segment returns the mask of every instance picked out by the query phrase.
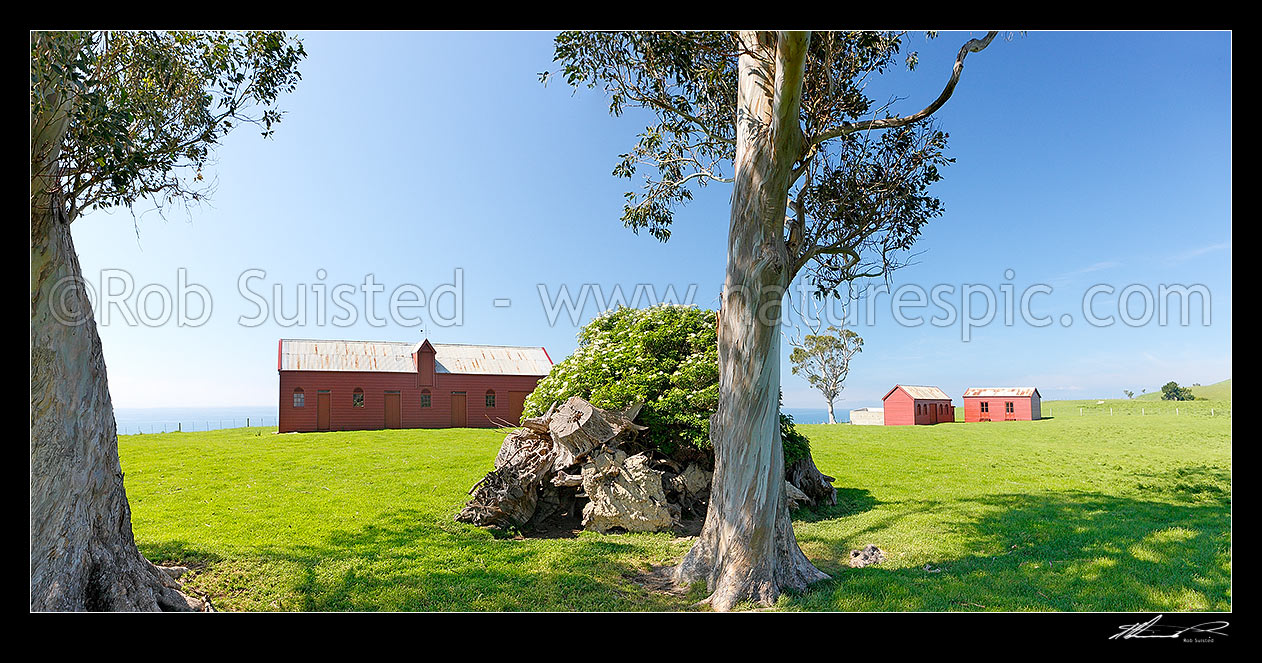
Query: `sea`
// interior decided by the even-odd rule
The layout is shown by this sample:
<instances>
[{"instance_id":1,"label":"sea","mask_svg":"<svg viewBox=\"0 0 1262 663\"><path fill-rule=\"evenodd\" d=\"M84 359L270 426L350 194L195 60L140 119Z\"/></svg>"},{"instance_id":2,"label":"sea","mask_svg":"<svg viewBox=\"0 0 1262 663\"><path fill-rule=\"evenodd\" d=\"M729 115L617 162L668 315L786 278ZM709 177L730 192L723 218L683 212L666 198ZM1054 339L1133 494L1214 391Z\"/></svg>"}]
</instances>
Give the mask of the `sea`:
<instances>
[{"instance_id":1,"label":"sea","mask_svg":"<svg viewBox=\"0 0 1262 663\"><path fill-rule=\"evenodd\" d=\"M277 426L277 411L275 406L237 406L239 407L161 408L115 408L115 416L119 434L131 435L183 431L189 432L253 426ZM785 408L784 412L793 416L795 423L802 424L827 423L827 410L822 408ZM835 412L838 422L848 422L848 411L838 407Z\"/></svg>"},{"instance_id":2,"label":"sea","mask_svg":"<svg viewBox=\"0 0 1262 663\"><path fill-rule=\"evenodd\" d=\"M811 408L789 408L785 407L783 412L792 416L795 424L822 424L828 422L828 418L827 409L821 408L817 409ZM834 409L834 415L838 423L849 423L849 411L839 407Z\"/></svg>"},{"instance_id":3,"label":"sea","mask_svg":"<svg viewBox=\"0 0 1262 663\"><path fill-rule=\"evenodd\" d=\"M119 435L146 434L179 431L201 431L250 426L277 426L277 406L240 406L232 407L115 408L115 417Z\"/></svg>"}]
</instances>

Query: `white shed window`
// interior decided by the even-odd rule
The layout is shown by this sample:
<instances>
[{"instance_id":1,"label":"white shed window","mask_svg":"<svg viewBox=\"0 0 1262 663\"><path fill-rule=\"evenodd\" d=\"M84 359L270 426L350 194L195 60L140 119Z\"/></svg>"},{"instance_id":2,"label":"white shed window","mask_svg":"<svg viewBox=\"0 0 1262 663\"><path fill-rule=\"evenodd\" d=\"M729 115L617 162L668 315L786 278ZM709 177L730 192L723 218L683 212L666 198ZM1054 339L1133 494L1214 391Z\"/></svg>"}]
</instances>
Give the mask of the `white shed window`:
<instances>
[{"instance_id":1,"label":"white shed window","mask_svg":"<svg viewBox=\"0 0 1262 663\"><path fill-rule=\"evenodd\" d=\"M301 408L305 406L305 394L302 388L296 388L293 393L293 408Z\"/></svg>"}]
</instances>

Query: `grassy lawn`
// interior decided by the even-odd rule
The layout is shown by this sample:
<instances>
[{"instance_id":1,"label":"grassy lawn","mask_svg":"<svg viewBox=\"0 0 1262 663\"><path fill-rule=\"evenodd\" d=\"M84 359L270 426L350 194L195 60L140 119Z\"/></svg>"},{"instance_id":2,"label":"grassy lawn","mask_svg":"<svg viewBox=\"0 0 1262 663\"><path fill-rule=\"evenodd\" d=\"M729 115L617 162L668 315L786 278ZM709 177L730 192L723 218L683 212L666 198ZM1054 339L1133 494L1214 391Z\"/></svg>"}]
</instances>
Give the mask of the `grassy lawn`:
<instances>
[{"instance_id":1,"label":"grassy lawn","mask_svg":"<svg viewBox=\"0 0 1262 663\"><path fill-rule=\"evenodd\" d=\"M838 478L839 506L795 514L798 540L812 561L835 578L802 595L784 596L776 608L788 610L1230 610L1230 512L1231 420L1224 416L1157 414L1076 416L1078 404L1052 402L1053 418L1042 421L904 427L804 426L821 470ZM667 535L581 535L573 539L515 540L451 521L473 483L489 468L503 436L497 431L463 429L275 435L270 428L119 437L137 544L149 558L199 566L189 585L209 595L220 610L683 610L704 591L685 598L652 593L634 583L636 571L679 559L690 543ZM863 570L845 567L849 550L870 543L885 549L889 561Z\"/></svg>"}]
</instances>

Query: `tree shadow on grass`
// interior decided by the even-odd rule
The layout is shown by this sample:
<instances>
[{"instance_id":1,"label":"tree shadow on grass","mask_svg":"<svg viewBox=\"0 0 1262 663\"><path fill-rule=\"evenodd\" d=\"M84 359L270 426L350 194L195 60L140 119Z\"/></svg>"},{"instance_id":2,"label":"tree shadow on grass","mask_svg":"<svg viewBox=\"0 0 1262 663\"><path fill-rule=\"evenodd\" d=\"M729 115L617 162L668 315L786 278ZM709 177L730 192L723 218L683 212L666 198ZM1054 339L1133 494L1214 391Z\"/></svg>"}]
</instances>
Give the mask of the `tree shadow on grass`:
<instances>
[{"instance_id":1,"label":"tree shadow on grass","mask_svg":"<svg viewBox=\"0 0 1262 663\"><path fill-rule=\"evenodd\" d=\"M1009 494L959 501L982 507L986 516L962 526L966 545L979 553L951 559L919 560L909 567L897 568L890 563L859 569L839 568L832 579L784 602L786 609L908 611L929 610L1162 611L1230 609L1230 508L1228 500L1152 501L1084 492L1062 492L1038 494ZM943 507L939 502L919 503L844 541L832 541L836 554L857 547L899 519Z\"/></svg>"},{"instance_id":2,"label":"tree shadow on grass","mask_svg":"<svg viewBox=\"0 0 1262 663\"><path fill-rule=\"evenodd\" d=\"M816 522L841 518L855 515L869 511L881 504L867 489L857 488L836 488L836 504L831 506L806 507L792 512L793 521L810 522Z\"/></svg>"},{"instance_id":3,"label":"tree shadow on grass","mask_svg":"<svg viewBox=\"0 0 1262 663\"><path fill-rule=\"evenodd\" d=\"M226 559L177 540L144 546L144 552L152 559L199 560L205 567L193 580L193 587L210 595L217 605L232 609L316 611L473 611L676 610L688 607L688 598L656 593L629 580L645 568L644 559L658 559L675 553L660 548L669 540L587 534L573 539L533 540L495 539L490 532L460 525L436 524L433 513L403 508L387 513L360 528L337 530L316 544L296 543L255 546L238 558Z\"/></svg>"},{"instance_id":4,"label":"tree shadow on grass","mask_svg":"<svg viewBox=\"0 0 1262 663\"><path fill-rule=\"evenodd\" d=\"M1231 500L1231 476L1229 470L1201 464L1184 466L1161 472L1135 473L1140 479L1134 487L1147 495L1152 495L1171 500L1214 500L1230 506Z\"/></svg>"},{"instance_id":5,"label":"tree shadow on grass","mask_svg":"<svg viewBox=\"0 0 1262 663\"><path fill-rule=\"evenodd\" d=\"M358 527L335 530L316 543L283 541L281 532L273 544L251 546L240 553L212 552L187 541L173 540L143 543L142 552L151 560L191 566L190 588L209 594L219 609L316 611L511 610L687 610L696 599L688 592L662 592L652 581L651 569L676 563L690 543L664 536L576 534L566 538L537 539L439 521L431 511L398 508ZM797 510L794 520L810 522L836 519L870 510L879 504L867 489L839 488L836 506Z\"/></svg>"},{"instance_id":6,"label":"tree shadow on grass","mask_svg":"<svg viewBox=\"0 0 1262 663\"><path fill-rule=\"evenodd\" d=\"M833 577L802 594L785 596L779 607L792 610L1029 610L1162 611L1231 609L1230 475L1207 466L1190 466L1140 477L1137 497L1074 491L984 496L972 499L881 504L866 489L838 488L838 506L795 512L795 521L809 523L838 519L880 509L864 528L833 538L815 533L798 538L825 553L812 559ZM218 608L262 610L445 610L688 610L691 598L652 591L637 580L648 568L677 560L688 544L662 535L605 536L586 533L571 539L526 540L496 539L487 531L450 522L431 511L398 508L364 524L332 531L315 543L277 541L234 553L209 551L179 540L144 543L140 549L150 559L194 566L193 590L209 593ZM881 565L854 570L844 566L850 549L884 541L892 532L944 509L980 515L973 520L949 523L968 555L919 559L900 567L897 554Z\"/></svg>"}]
</instances>

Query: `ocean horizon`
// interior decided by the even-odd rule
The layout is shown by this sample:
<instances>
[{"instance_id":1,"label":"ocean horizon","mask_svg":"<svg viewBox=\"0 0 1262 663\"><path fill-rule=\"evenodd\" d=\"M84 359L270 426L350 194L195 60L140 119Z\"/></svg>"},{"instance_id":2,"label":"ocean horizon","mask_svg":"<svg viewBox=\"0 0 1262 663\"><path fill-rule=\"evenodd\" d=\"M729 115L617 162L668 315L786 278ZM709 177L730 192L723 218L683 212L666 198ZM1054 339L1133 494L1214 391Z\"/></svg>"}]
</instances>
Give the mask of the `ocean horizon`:
<instances>
[{"instance_id":1,"label":"ocean horizon","mask_svg":"<svg viewBox=\"0 0 1262 663\"><path fill-rule=\"evenodd\" d=\"M137 408L116 407L114 413L119 434L146 434L179 431L201 431L250 426L277 426L277 406L266 406L179 407Z\"/></svg>"},{"instance_id":2,"label":"ocean horizon","mask_svg":"<svg viewBox=\"0 0 1262 663\"><path fill-rule=\"evenodd\" d=\"M141 408L115 407L115 418L119 434L129 435L184 431L191 432L250 426L277 426L277 406L217 406L213 407L167 407ZM818 424L827 422L827 410L823 408L799 408L787 407L782 410L792 416L796 424ZM848 409L837 408L834 412L839 423L848 422Z\"/></svg>"}]
</instances>

